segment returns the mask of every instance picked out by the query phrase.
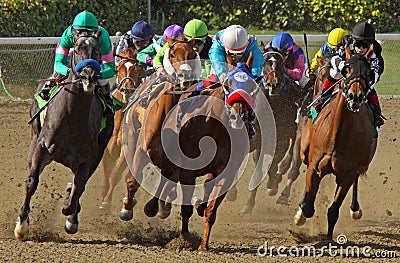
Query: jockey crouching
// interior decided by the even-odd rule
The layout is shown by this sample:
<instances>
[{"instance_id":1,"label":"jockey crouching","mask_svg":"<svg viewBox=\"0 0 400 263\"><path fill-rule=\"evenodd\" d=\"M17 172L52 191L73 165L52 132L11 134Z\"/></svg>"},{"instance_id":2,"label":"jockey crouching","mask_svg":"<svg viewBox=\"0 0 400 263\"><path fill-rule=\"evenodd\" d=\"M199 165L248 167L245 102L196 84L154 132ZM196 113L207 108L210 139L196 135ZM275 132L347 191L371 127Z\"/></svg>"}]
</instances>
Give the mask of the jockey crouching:
<instances>
[{"instance_id":1,"label":"jockey crouching","mask_svg":"<svg viewBox=\"0 0 400 263\"><path fill-rule=\"evenodd\" d=\"M69 56L70 49L74 47L74 37L73 30L78 35L85 31L94 34L99 30L101 31L100 39L98 39L101 50L102 67L100 71L101 78L98 81L99 89L101 90L105 100L106 108L105 115L113 115L115 111L121 108L118 104L114 104L110 92L110 86L107 78L112 78L116 73L115 68L114 57L112 53L112 43L108 33L104 28L98 25L98 20L91 12L83 11L75 17L71 26L70 26L64 31L56 49L53 78L56 78L68 75L70 68L68 54ZM48 81L41 90L39 94L43 99L48 100L49 98L49 93L56 81Z\"/></svg>"},{"instance_id":2,"label":"jockey crouching","mask_svg":"<svg viewBox=\"0 0 400 263\"><path fill-rule=\"evenodd\" d=\"M338 47L337 55L333 56L331 60L332 68L328 77L325 81L321 93L321 100L330 96L335 85L342 76L341 71L345 64L345 60L346 56L345 51L346 47L350 48L352 54L358 53L362 55L366 54L371 47L374 52L370 58L371 72L371 78L369 84L369 89L366 93L368 102L373 111L375 127L379 127L384 124L384 118L382 115L378 97L374 86L379 80L384 68L384 61L381 55L382 47L375 39L375 32L373 26L366 22L360 22L355 25L352 30L352 34L344 37ZM377 144L377 132L375 138L373 138L371 157L372 158L375 152Z\"/></svg>"},{"instance_id":3,"label":"jockey crouching","mask_svg":"<svg viewBox=\"0 0 400 263\"><path fill-rule=\"evenodd\" d=\"M264 60L263 54L259 48L256 38L253 36L249 36L244 28L239 25L232 25L218 32L213 39L209 54L212 66L212 74L216 75L222 84L227 75L228 71L227 63L235 66L240 62L246 62L251 52L253 54L252 73L256 78L262 74L262 67ZM250 108L248 113L249 127L249 135L252 136L255 134L255 130L254 125L255 115L254 111Z\"/></svg>"}]
</instances>

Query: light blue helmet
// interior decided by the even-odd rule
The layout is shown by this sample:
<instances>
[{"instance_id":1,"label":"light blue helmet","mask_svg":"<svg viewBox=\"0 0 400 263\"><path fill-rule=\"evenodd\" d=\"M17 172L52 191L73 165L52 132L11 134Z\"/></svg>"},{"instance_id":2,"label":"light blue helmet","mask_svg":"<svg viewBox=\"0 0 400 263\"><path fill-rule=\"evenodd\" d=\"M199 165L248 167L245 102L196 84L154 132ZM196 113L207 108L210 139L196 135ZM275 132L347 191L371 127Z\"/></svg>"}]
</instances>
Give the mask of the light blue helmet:
<instances>
[{"instance_id":1,"label":"light blue helmet","mask_svg":"<svg viewBox=\"0 0 400 263\"><path fill-rule=\"evenodd\" d=\"M272 41L271 46L279 50L283 50L286 46L288 51L289 50L292 49L293 45L293 40L292 36L289 33L285 32L280 32L276 34Z\"/></svg>"}]
</instances>

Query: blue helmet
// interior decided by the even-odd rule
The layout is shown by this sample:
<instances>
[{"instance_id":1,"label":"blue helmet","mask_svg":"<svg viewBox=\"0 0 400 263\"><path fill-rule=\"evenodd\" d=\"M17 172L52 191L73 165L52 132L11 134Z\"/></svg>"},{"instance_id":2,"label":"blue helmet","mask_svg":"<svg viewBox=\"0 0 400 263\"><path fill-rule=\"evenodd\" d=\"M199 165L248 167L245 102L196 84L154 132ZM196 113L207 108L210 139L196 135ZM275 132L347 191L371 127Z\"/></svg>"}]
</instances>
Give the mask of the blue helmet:
<instances>
[{"instance_id":1,"label":"blue helmet","mask_svg":"<svg viewBox=\"0 0 400 263\"><path fill-rule=\"evenodd\" d=\"M131 32L135 41L149 40L153 38L154 34L152 30L152 26L147 22L143 20L140 20L134 24L131 30Z\"/></svg>"},{"instance_id":2,"label":"blue helmet","mask_svg":"<svg viewBox=\"0 0 400 263\"><path fill-rule=\"evenodd\" d=\"M292 36L289 33L285 32L280 32L276 34L271 43L271 46L280 50L281 50L286 47L287 47L287 51L288 50L292 49L293 45L293 40Z\"/></svg>"}]
</instances>

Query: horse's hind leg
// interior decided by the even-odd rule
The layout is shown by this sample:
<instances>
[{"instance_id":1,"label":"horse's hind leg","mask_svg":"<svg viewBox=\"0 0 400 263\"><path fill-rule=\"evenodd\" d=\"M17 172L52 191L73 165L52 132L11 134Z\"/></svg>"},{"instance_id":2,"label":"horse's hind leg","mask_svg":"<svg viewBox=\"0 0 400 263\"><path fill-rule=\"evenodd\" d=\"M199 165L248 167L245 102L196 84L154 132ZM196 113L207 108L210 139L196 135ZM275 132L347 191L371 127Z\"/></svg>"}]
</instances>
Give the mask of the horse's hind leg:
<instances>
[{"instance_id":1,"label":"horse's hind leg","mask_svg":"<svg viewBox=\"0 0 400 263\"><path fill-rule=\"evenodd\" d=\"M337 186L334 200L331 206L329 207L328 212L328 227L327 238L328 240L332 240L332 239L334 228L339 216L339 210L343 202L344 198L345 198L350 187L353 183L353 179L354 177L346 175L345 176L341 175L344 176L339 179L338 177L337 180Z\"/></svg>"},{"instance_id":2,"label":"horse's hind leg","mask_svg":"<svg viewBox=\"0 0 400 263\"><path fill-rule=\"evenodd\" d=\"M23 206L22 207L18 218L17 219L16 226L14 232L15 237L19 240L26 240L28 236L29 230L29 220L30 204L31 198L34 194L38 186L39 182L39 176L43 170L45 166L51 162L51 159L48 151L36 143L37 139L36 137L32 139L30 147L30 160L29 164L30 172L28 179L26 181L26 193Z\"/></svg>"},{"instance_id":3,"label":"horse's hind leg","mask_svg":"<svg viewBox=\"0 0 400 263\"><path fill-rule=\"evenodd\" d=\"M109 207L110 204L112 200L112 197L113 191L115 187L122 178L122 173L127 166L127 165L123 151L121 149L119 158L113 170L112 171L109 175L108 180L108 191L105 193L101 207L105 208Z\"/></svg>"},{"instance_id":4,"label":"horse's hind leg","mask_svg":"<svg viewBox=\"0 0 400 263\"><path fill-rule=\"evenodd\" d=\"M355 219L360 219L362 216L362 211L358 202L358 183L359 175L357 175L353 183L353 189L352 202L350 206L350 213L352 218Z\"/></svg>"}]
</instances>

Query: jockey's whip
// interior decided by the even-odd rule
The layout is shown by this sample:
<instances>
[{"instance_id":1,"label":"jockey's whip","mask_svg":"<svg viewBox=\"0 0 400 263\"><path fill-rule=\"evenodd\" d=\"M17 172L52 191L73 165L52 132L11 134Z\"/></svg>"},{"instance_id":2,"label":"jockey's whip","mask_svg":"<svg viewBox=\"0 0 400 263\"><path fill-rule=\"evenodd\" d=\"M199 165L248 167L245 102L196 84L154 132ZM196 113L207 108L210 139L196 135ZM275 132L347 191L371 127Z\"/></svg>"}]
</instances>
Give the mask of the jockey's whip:
<instances>
[{"instance_id":1,"label":"jockey's whip","mask_svg":"<svg viewBox=\"0 0 400 263\"><path fill-rule=\"evenodd\" d=\"M343 79L345 78L343 76L342 78L338 80L338 81L333 84L328 88L313 101L307 106L307 110L308 109L314 105L322 96L323 98L323 95L331 89Z\"/></svg>"},{"instance_id":2,"label":"jockey's whip","mask_svg":"<svg viewBox=\"0 0 400 263\"><path fill-rule=\"evenodd\" d=\"M310 63L308 51L308 46L307 37L306 33L303 34L304 38L304 41L306 50L306 54L307 62L308 69L310 69Z\"/></svg>"}]
</instances>

